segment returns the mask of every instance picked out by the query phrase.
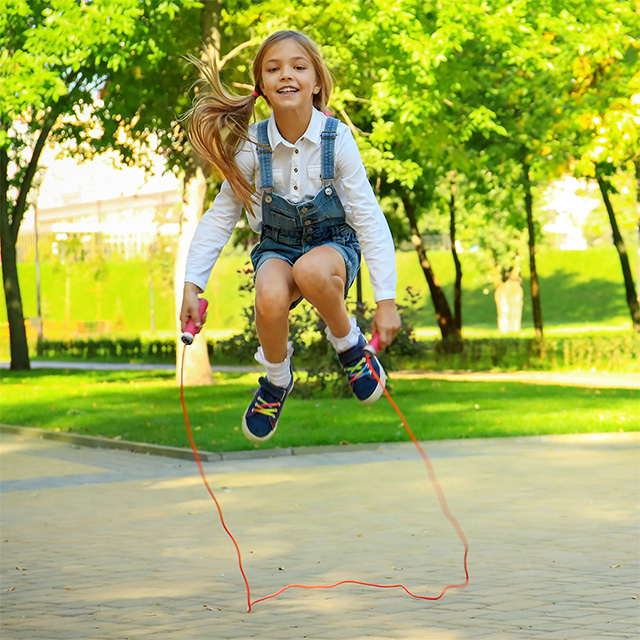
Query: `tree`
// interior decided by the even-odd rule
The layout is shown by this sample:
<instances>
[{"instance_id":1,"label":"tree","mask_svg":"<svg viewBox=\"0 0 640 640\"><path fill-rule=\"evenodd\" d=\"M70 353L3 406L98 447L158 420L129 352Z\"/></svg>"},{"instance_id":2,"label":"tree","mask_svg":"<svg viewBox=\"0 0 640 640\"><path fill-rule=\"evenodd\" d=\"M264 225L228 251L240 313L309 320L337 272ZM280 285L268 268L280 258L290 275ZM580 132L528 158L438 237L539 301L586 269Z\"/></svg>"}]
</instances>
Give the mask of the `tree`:
<instances>
[{"instance_id":1,"label":"tree","mask_svg":"<svg viewBox=\"0 0 640 640\"><path fill-rule=\"evenodd\" d=\"M640 45L636 35L640 29L640 12L626 3L621 3L615 10L601 17L597 39L588 40L587 53L579 57L574 87L572 93L577 109L573 119L566 124L576 141L574 169L576 173L596 180L603 200L611 228L613 242L619 256L623 277L626 299L630 312L633 329L640 332L640 307L627 251L619 226L611 195L615 192L612 181L616 174L626 170L640 177L640 72L638 66L640 59ZM636 193L640 202L640 187Z\"/></svg>"},{"instance_id":2,"label":"tree","mask_svg":"<svg viewBox=\"0 0 640 640\"><path fill-rule=\"evenodd\" d=\"M28 369L30 365L16 262L16 245L19 229L29 202L29 197L42 151L46 144L60 142L68 153L87 157L113 143L114 134L131 126L130 100L121 113L116 102L96 109L100 94L109 78L138 58L146 58L152 65L159 57L158 47L151 36L151 24L160 33L179 31L179 24L197 4L193 1L156 3L149 0L94 0L90 3L71 0L8 0L0 10L0 30L4 35L6 48L0 58L0 224L4 290L10 329L11 369ZM136 86L129 87L133 101Z\"/></svg>"},{"instance_id":3,"label":"tree","mask_svg":"<svg viewBox=\"0 0 640 640\"><path fill-rule=\"evenodd\" d=\"M610 0L469 0L465 2L410 0L372 0L363 4L333 0L323 3L301 0L283 5L279 2L257 4L240 18L243 25L261 33L280 27L302 28L320 43L338 82L332 105L356 133L366 164L386 194L402 201L419 259L428 282L442 335L459 335L461 323L460 281L462 276L455 251L452 256L456 270L453 312L434 274L421 240L420 219L434 207L436 186L453 174L478 182L472 172L491 171L505 177L504 189L520 195L522 215L511 216L509 220L527 235L533 320L538 338L543 336L542 308L536 261L536 244L540 229L534 214L534 186L563 172L578 143L558 134L558 124L571 120L576 101L573 89L583 73L579 65L597 69L598 47L620 30L624 38L629 38L638 16L630 3ZM449 198L450 235L455 239L460 198ZM600 57L615 56L615 47L604 46ZM480 170L473 158L479 154L487 161ZM495 213L487 206L489 217Z\"/></svg>"}]
</instances>

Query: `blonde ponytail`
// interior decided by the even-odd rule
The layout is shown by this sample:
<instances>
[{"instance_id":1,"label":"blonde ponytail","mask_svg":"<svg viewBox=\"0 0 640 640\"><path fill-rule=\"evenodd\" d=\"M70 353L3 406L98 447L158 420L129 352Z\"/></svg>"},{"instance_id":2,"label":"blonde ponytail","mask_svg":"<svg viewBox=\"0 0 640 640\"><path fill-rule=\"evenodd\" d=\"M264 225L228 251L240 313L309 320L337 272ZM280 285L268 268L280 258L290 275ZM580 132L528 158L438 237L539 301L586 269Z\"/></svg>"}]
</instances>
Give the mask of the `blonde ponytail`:
<instances>
[{"instance_id":1,"label":"blonde ponytail","mask_svg":"<svg viewBox=\"0 0 640 640\"><path fill-rule=\"evenodd\" d=\"M192 107L184 116L188 139L197 154L217 167L229 183L234 193L242 202L248 213L253 215L254 189L240 170L236 161L236 155L241 143L248 140L248 127L254 113L256 93L245 96L232 95L221 83L217 67L214 60L210 59L207 63L190 55L186 59L198 69L202 77L194 85L204 88L195 95Z\"/></svg>"}]
</instances>

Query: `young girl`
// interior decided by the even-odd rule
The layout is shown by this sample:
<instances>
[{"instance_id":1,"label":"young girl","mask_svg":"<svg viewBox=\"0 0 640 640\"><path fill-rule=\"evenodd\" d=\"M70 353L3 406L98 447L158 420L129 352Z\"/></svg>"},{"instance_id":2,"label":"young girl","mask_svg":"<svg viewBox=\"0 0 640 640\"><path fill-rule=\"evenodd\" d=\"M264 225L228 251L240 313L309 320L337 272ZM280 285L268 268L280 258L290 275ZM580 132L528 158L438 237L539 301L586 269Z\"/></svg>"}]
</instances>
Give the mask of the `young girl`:
<instances>
[{"instance_id":1,"label":"young girl","mask_svg":"<svg viewBox=\"0 0 640 640\"><path fill-rule=\"evenodd\" d=\"M395 303L396 271L392 235L370 185L355 140L347 126L324 114L332 86L330 74L313 41L297 31L278 31L261 45L253 64L255 91L249 97L232 96L223 88L216 69L193 59L213 91L197 95L187 119L190 143L199 155L217 166L226 178L211 208L203 215L191 244L187 262L181 318L183 330L190 318L200 327L198 294L204 292L212 268L245 208L251 228L262 235L251 253L255 276L255 319L260 345L255 358L266 367L266 377L259 378L259 387L242 420L243 432L251 442L264 442L274 434L285 399L294 385L291 365L292 345L288 341L289 311L304 298L315 307L325 322L327 336L335 348L356 397L364 404L374 403L384 391L368 367L362 348L367 344L353 317L349 319L344 300L360 266L360 245L368 265L377 306L371 328L379 333L381 349L390 344L401 326ZM250 125L254 104L261 95L273 111L270 119ZM385 373L376 357L370 363L384 386Z\"/></svg>"}]
</instances>

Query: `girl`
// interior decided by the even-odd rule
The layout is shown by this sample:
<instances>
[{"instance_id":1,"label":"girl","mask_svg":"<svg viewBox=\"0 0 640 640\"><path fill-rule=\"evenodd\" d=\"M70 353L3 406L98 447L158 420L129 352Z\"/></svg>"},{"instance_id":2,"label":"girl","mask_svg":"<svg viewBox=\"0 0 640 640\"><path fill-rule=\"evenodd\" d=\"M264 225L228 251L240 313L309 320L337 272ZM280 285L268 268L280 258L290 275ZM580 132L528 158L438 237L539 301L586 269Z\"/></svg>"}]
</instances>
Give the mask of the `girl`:
<instances>
[{"instance_id":1,"label":"girl","mask_svg":"<svg viewBox=\"0 0 640 640\"><path fill-rule=\"evenodd\" d=\"M314 42L297 31L278 31L261 45L253 64L255 91L248 97L231 96L222 86L216 68L193 59L213 91L197 95L187 118L189 140L198 154L218 167L226 178L211 208L203 215L191 244L187 262L181 317L183 330L191 317L200 328L198 294L204 292L211 270L245 208L251 228L262 235L251 253L255 282L255 322L260 345L255 358L266 367L266 377L259 378L259 387L242 420L243 433L252 442L264 442L274 435L285 399L294 385L291 364L292 346L288 341L289 311L304 298L317 309L327 326L326 331L358 400L366 405L375 402L384 391L368 367L362 350L366 342L353 317L349 319L344 300L360 266L360 244L369 268L377 306L371 328L379 333L381 349L390 344L401 326L395 303L396 270L392 235L370 185L355 140L347 126L324 114L332 87L331 76ZM261 95L273 111L270 119L250 125L255 102ZM370 361L383 386L386 375L376 357Z\"/></svg>"}]
</instances>

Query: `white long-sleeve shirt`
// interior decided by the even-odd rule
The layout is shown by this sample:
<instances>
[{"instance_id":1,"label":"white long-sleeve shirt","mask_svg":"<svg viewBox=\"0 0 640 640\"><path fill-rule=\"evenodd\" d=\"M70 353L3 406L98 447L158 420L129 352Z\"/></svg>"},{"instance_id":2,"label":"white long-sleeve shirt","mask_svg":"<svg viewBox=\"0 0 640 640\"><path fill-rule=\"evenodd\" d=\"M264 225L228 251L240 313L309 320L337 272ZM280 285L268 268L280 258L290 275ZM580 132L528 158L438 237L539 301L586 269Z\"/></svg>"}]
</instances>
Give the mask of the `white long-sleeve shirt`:
<instances>
[{"instance_id":1,"label":"white long-sleeve shirt","mask_svg":"<svg viewBox=\"0 0 640 640\"><path fill-rule=\"evenodd\" d=\"M396 273L394 244L389 227L370 184L355 140L349 128L339 122L335 144L335 177L333 183L344 208L346 221L356 232L368 268L376 302L396 298ZM293 203L303 202L313 199L323 186L321 178L321 136L327 116L314 108L308 128L302 136L293 144L284 139L279 132L273 115L269 118L268 133L273 154L272 159L274 192ZM225 180L210 209L203 215L192 240L187 260L185 280L205 290L211 271L241 216L243 205ZM248 142L242 145L237 155L238 166L250 184L256 184L257 203L247 218L252 229L259 234L262 226L261 205L263 191L260 187L259 163L255 144ZM257 140L257 123L249 126L249 140Z\"/></svg>"}]
</instances>

